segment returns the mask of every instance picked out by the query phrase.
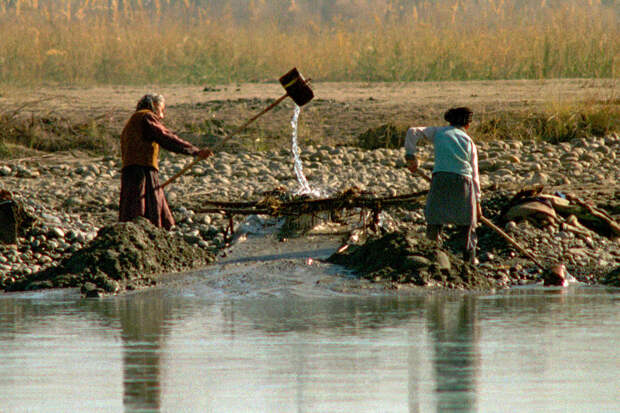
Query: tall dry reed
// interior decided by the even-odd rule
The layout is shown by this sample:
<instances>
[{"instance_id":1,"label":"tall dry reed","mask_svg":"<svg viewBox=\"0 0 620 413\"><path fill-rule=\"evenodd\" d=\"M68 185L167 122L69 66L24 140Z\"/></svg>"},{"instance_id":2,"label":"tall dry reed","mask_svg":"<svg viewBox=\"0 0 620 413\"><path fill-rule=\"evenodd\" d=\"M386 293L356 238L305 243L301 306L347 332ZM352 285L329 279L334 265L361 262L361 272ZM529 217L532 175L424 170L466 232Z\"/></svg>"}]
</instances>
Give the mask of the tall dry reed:
<instances>
[{"instance_id":1,"label":"tall dry reed","mask_svg":"<svg viewBox=\"0 0 620 413\"><path fill-rule=\"evenodd\" d=\"M146 3L140 0L0 0L0 83L39 84L49 82L88 84L205 83L270 80L292 66L297 66L317 80L400 81L582 77L589 78L617 78L620 64L620 7L617 1L583 0L548 1L544 0L451 0L313 1L321 6L314 12L309 1L211 0L157 0Z\"/></svg>"}]
</instances>

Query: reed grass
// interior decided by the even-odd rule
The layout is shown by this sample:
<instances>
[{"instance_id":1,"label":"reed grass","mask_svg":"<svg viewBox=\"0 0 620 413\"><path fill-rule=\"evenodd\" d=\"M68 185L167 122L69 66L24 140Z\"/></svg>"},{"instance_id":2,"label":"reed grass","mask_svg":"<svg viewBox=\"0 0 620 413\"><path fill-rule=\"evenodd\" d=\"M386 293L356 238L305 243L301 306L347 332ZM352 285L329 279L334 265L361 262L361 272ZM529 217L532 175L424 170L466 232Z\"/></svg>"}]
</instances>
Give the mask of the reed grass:
<instances>
[{"instance_id":1,"label":"reed grass","mask_svg":"<svg viewBox=\"0 0 620 413\"><path fill-rule=\"evenodd\" d=\"M620 101L608 102L589 102L577 104L568 102L551 102L547 106L534 110L513 111L507 110L494 113L480 113L472 126L471 133L477 141L515 140L526 141L544 141L552 143L569 142L575 139L589 139L593 136L603 136L620 131ZM62 118L40 117L22 118L0 113L0 159L10 159L31 152L50 152L79 150L95 155L117 155L119 147L118 132L94 121L70 121ZM351 145L369 149L385 147L392 148L402 148L407 125L384 124L358 136L352 136L349 141L334 142L314 132L311 137L303 137L304 144L323 145ZM252 131L252 139L237 139L237 144L251 151L277 150L290 144L290 130L286 127L281 131L264 131L258 127ZM184 125L185 138L201 146L213 144L212 136L222 138L232 126L217 122L200 122ZM299 131L303 135L304 127Z\"/></svg>"},{"instance_id":2,"label":"reed grass","mask_svg":"<svg viewBox=\"0 0 620 413\"><path fill-rule=\"evenodd\" d=\"M431 80L584 78L617 78L620 64L620 6L617 1L576 0L552 1L466 0L337 2L347 5L330 14L323 9L323 16L309 11L308 1L237 2L241 6L235 13L235 1L219 1L220 9L209 9L206 2L154 1L148 10L141 1L59 0L0 0L0 83L15 84L69 83L74 84L130 84L163 83L208 84L269 80L287 68L297 66L318 81L408 81ZM274 4L280 6L282 13L268 12ZM295 4L307 5L305 9L295 10Z\"/></svg>"},{"instance_id":3,"label":"reed grass","mask_svg":"<svg viewBox=\"0 0 620 413\"><path fill-rule=\"evenodd\" d=\"M0 85L70 84L75 85L213 84L269 81L294 66L317 81L415 81L577 78L617 78L620 67L620 3L616 0L343 0L173 0L145 2L137 0L0 0ZM550 103L548 107L520 113L509 109L495 114L483 114L471 131L480 140L513 139L557 142L620 131L620 104L614 96L610 102ZM51 152L78 149L103 154L116 153L118 131L109 131L91 121L77 122L43 116L29 119L0 112L0 158L10 158L26 150ZM270 136L271 132L255 131L260 138L249 143L255 149L272 149L289 140L288 128L284 136ZM207 135L224 125L184 125L191 132ZM316 144L328 142L314 131L312 138Z\"/></svg>"},{"instance_id":4,"label":"reed grass","mask_svg":"<svg viewBox=\"0 0 620 413\"><path fill-rule=\"evenodd\" d=\"M0 159L13 158L21 154L32 152L50 152L78 150L94 154L113 155L118 151L118 140L114 134L92 120L88 121L76 122L56 117L33 117L28 118L18 117L0 113Z\"/></svg>"},{"instance_id":5,"label":"reed grass","mask_svg":"<svg viewBox=\"0 0 620 413\"><path fill-rule=\"evenodd\" d=\"M569 142L575 139L588 139L593 136L603 136L620 131L620 107L619 102L589 102L577 104L566 102L550 102L545 108L536 111L508 112L483 116L472 128L472 133L477 139L490 141L502 139L511 139L525 141L544 141L556 144L562 142Z\"/></svg>"}]
</instances>

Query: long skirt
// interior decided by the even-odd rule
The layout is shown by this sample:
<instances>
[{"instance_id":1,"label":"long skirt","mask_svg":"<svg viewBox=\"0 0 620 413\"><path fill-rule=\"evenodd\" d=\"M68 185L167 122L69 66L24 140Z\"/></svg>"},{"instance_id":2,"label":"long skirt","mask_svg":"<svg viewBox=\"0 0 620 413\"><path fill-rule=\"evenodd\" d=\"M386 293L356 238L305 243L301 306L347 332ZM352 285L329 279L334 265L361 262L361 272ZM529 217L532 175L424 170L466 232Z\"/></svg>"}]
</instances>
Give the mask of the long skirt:
<instances>
[{"instance_id":1,"label":"long skirt","mask_svg":"<svg viewBox=\"0 0 620 413\"><path fill-rule=\"evenodd\" d=\"M163 189L159 188L159 179L158 172L155 168L133 165L124 168L121 172L121 185L119 211L119 221L130 221L137 217L141 216L150 220L155 226L170 229L175 223L164 194Z\"/></svg>"},{"instance_id":2,"label":"long skirt","mask_svg":"<svg viewBox=\"0 0 620 413\"><path fill-rule=\"evenodd\" d=\"M460 228L464 238L464 250L475 250L476 244L475 228L477 224L477 203L474 192L473 181L469 178L458 174L446 172L438 172L433 174L431 186L427 199L425 214L430 231L440 230L441 226L445 224L453 224Z\"/></svg>"}]
</instances>

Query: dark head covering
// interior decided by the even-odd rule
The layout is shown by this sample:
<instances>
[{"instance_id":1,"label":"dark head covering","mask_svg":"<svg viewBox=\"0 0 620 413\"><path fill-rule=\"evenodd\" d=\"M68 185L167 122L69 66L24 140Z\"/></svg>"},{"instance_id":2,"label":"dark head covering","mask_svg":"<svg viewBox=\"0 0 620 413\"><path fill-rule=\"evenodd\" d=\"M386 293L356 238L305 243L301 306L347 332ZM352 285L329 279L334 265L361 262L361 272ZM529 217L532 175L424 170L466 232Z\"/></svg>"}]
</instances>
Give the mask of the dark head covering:
<instances>
[{"instance_id":1,"label":"dark head covering","mask_svg":"<svg viewBox=\"0 0 620 413\"><path fill-rule=\"evenodd\" d=\"M448 122L453 126L460 127L465 126L470 123L472 119L473 111L467 107L450 108L444 115L444 119Z\"/></svg>"}]
</instances>

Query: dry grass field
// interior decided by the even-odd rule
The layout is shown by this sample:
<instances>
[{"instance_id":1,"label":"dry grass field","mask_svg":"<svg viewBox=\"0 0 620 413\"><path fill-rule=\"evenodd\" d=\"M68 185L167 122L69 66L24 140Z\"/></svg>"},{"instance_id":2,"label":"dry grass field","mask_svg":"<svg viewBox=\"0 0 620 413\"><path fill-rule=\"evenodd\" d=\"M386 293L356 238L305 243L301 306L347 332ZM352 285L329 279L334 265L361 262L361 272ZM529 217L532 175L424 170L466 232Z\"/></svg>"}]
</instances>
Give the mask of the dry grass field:
<instances>
[{"instance_id":1,"label":"dry grass field","mask_svg":"<svg viewBox=\"0 0 620 413\"><path fill-rule=\"evenodd\" d=\"M317 98L302 111L300 133L305 144L355 144L360 134L400 133L410 124L442 123L442 112L454 105L469 105L477 112L473 132L477 139L541 139L556 142L619 131L618 80L620 65L620 3L616 0L275 0L152 0L0 0L0 158L12 158L40 151L79 150L115 155L118 134L138 98L147 91L159 91L167 97L169 105L168 125L184 137L200 144L209 144L228 133L283 93L276 79L294 66L313 81ZM234 143L253 150L277 148L290 138L291 102L284 102L245 131Z\"/></svg>"},{"instance_id":2,"label":"dry grass field","mask_svg":"<svg viewBox=\"0 0 620 413\"><path fill-rule=\"evenodd\" d=\"M42 85L55 83L79 85L114 84L218 84L236 82L260 82L272 79L275 74L290 66L298 66L318 81L420 81L579 78L617 78L620 67L620 3L616 0L327 0L157 0L146 2L139 0L0 0L0 84Z\"/></svg>"}]
</instances>

